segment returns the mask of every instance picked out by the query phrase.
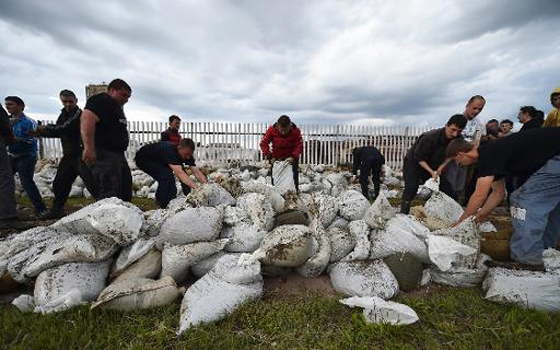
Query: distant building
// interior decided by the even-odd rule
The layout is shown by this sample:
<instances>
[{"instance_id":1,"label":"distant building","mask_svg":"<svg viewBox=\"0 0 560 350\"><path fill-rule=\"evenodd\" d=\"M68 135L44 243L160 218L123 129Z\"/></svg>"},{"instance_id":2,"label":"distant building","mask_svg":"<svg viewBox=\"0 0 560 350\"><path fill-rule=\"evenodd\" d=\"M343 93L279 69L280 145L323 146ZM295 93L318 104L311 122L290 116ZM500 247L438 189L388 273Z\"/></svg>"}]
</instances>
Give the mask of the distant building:
<instances>
[{"instance_id":1,"label":"distant building","mask_svg":"<svg viewBox=\"0 0 560 350\"><path fill-rule=\"evenodd\" d=\"M92 96L103 92L107 92L107 87L108 85L104 82L101 84L89 84L85 87L86 91L86 99L88 99Z\"/></svg>"}]
</instances>

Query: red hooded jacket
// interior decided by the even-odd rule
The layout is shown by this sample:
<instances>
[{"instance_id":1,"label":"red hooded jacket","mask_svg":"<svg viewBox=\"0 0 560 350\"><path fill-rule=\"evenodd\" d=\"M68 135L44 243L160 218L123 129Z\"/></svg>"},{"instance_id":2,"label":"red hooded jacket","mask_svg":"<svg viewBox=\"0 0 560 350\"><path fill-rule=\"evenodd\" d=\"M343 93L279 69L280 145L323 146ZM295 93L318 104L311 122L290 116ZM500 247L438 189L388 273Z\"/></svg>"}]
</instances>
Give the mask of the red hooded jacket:
<instances>
[{"instance_id":1,"label":"red hooded jacket","mask_svg":"<svg viewBox=\"0 0 560 350\"><path fill-rule=\"evenodd\" d=\"M295 158L299 158L303 150L303 142L300 130L296 125L292 123L292 128L286 135L282 135L277 128L277 122L274 125L269 127L260 143L261 149L265 158L269 157L271 153L269 144L272 142L272 158L285 159L290 157Z\"/></svg>"}]
</instances>

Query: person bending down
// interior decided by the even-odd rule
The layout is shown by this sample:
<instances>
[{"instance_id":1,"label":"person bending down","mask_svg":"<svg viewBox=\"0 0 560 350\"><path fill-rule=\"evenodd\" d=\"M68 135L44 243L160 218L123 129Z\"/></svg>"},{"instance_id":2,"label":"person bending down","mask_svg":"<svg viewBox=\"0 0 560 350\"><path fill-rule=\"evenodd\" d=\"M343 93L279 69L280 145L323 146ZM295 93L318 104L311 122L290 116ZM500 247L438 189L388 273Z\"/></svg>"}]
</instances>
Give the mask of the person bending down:
<instances>
[{"instance_id":1,"label":"person bending down","mask_svg":"<svg viewBox=\"0 0 560 350\"><path fill-rule=\"evenodd\" d=\"M380 190L382 166L385 164L385 158L377 148L373 146L356 147L352 152L353 156L353 175L356 175L358 168L360 171L359 180L361 187L362 193L368 200L370 199L368 187L368 179L370 172L374 186L374 199L376 199L379 194Z\"/></svg>"},{"instance_id":2,"label":"person bending down","mask_svg":"<svg viewBox=\"0 0 560 350\"><path fill-rule=\"evenodd\" d=\"M185 173L183 166L188 165L192 171L197 180L203 183L207 183L207 179L197 167L193 155L195 149L195 145L192 139L186 138L180 141L177 146L164 141L146 145L140 148L136 154L135 159L136 165L143 171L152 177L158 182L158 186L155 196L156 200L161 208L166 208L170 201L176 197L177 191L174 174L183 183L192 189L197 187L196 183Z\"/></svg>"}]
</instances>

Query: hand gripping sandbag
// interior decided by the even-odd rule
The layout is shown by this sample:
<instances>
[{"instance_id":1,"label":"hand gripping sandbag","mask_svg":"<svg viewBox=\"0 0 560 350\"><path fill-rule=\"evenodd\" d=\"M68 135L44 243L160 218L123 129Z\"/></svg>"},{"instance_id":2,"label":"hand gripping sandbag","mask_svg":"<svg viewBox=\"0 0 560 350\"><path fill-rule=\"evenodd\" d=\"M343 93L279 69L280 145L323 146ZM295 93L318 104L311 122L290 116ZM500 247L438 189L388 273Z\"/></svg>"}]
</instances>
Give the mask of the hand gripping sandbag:
<instances>
[{"instance_id":1,"label":"hand gripping sandbag","mask_svg":"<svg viewBox=\"0 0 560 350\"><path fill-rule=\"evenodd\" d=\"M239 262L235 256L227 255L220 258L212 270L192 285L186 292L181 305L180 325L179 334L196 325L216 321L235 311L240 305L258 299L262 295L263 287L262 277L260 273L260 266L259 262L245 263Z\"/></svg>"},{"instance_id":2,"label":"hand gripping sandbag","mask_svg":"<svg viewBox=\"0 0 560 350\"><path fill-rule=\"evenodd\" d=\"M236 201L230 193L218 184L203 184L195 188L187 197L187 201L191 204L196 207L215 207L219 205L235 205Z\"/></svg>"},{"instance_id":3,"label":"hand gripping sandbag","mask_svg":"<svg viewBox=\"0 0 560 350\"><path fill-rule=\"evenodd\" d=\"M110 261L95 263L70 263L43 271L36 279L34 294L35 312L47 313L62 311L84 303L95 300L105 287L105 283L109 270Z\"/></svg>"},{"instance_id":4,"label":"hand gripping sandbag","mask_svg":"<svg viewBox=\"0 0 560 350\"><path fill-rule=\"evenodd\" d=\"M381 260L365 260L363 261L342 261L333 265L329 269L330 278L334 289L338 292L348 296L377 296L383 299L390 299L398 293L399 287L398 283L394 276L386 264Z\"/></svg>"},{"instance_id":5,"label":"hand gripping sandbag","mask_svg":"<svg viewBox=\"0 0 560 350\"><path fill-rule=\"evenodd\" d=\"M331 253L331 246L329 237L321 224L316 218L310 225L312 232L313 238L316 242L317 248L314 255L307 260L304 264L296 268L296 271L301 275L305 277L316 277L322 274L328 266Z\"/></svg>"},{"instance_id":6,"label":"hand gripping sandbag","mask_svg":"<svg viewBox=\"0 0 560 350\"><path fill-rule=\"evenodd\" d=\"M356 245L356 239L354 235L349 232L349 230L344 230L336 227L328 230L327 233L328 234L331 246L331 251L330 262L332 263L337 262L344 258L353 250Z\"/></svg>"},{"instance_id":7,"label":"hand gripping sandbag","mask_svg":"<svg viewBox=\"0 0 560 350\"><path fill-rule=\"evenodd\" d=\"M525 308L533 309L543 311L556 312L560 312L560 275L553 273L548 273L528 271L521 271L498 268L490 268L485 279L482 284L482 288L485 293L485 299L500 303L513 303Z\"/></svg>"},{"instance_id":8,"label":"hand gripping sandbag","mask_svg":"<svg viewBox=\"0 0 560 350\"><path fill-rule=\"evenodd\" d=\"M364 260L368 258L370 253L371 245L370 241L369 236L370 231L368 226L364 220L358 220L350 222L348 229L349 229L349 233L353 236L356 243L351 253L346 256L342 260L346 261L359 260Z\"/></svg>"},{"instance_id":9,"label":"hand gripping sandbag","mask_svg":"<svg viewBox=\"0 0 560 350\"><path fill-rule=\"evenodd\" d=\"M354 190L349 190L342 194L339 198L339 215L350 221L358 220L363 219L366 212L370 205L369 201L364 197L361 193Z\"/></svg>"},{"instance_id":10,"label":"hand gripping sandbag","mask_svg":"<svg viewBox=\"0 0 560 350\"><path fill-rule=\"evenodd\" d=\"M256 193L247 193L238 198L237 206L246 212L252 223L261 230L269 231L273 229L274 223L274 211L270 202L264 195Z\"/></svg>"},{"instance_id":11,"label":"hand gripping sandbag","mask_svg":"<svg viewBox=\"0 0 560 350\"><path fill-rule=\"evenodd\" d=\"M351 307L359 307L364 308L363 313L367 323L398 325L408 325L417 322L419 319L416 313L413 309L406 305L390 301L386 301L377 297L353 297L341 300L338 302Z\"/></svg>"},{"instance_id":12,"label":"hand gripping sandbag","mask_svg":"<svg viewBox=\"0 0 560 350\"><path fill-rule=\"evenodd\" d=\"M207 241L212 241L217 239L222 227L222 213L219 209L208 207L202 207L200 208L188 208L175 214L165 222L161 228L160 233L157 237L157 246L161 247L165 242L173 245L181 245L198 242Z\"/></svg>"},{"instance_id":13,"label":"hand gripping sandbag","mask_svg":"<svg viewBox=\"0 0 560 350\"><path fill-rule=\"evenodd\" d=\"M270 202L273 208L276 213L281 213L285 208L285 200L275 187L270 185L257 183L255 181L244 186L244 193L258 193L264 195Z\"/></svg>"},{"instance_id":14,"label":"hand gripping sandbag","mask_svg":"<svg viewBox=\"0 0 560 350\"><path fill-rule=\"evenodd\" d=\"M73 234L98 234L112 239L119 245L128 245L138 239L140 230L143 222L143 216L141 210L131 204L116 198L109 198L101 200L67 216L52 225L53 228L63 230Z\"/></svg>"},{"instance_id":15,"label":"hand gripping sandbag","mask_svg":"<svg viewBox=\"0 0 560 350\"><path fill-rule=\"evenodd\" d=\"M177 286L171 277L165 277L156 281L151 279L141 278L137 278L121 280L110 285L102 291L95 303L93 303L91 308L97 308L127 311L145 309L172 304L181 294L184 289L177 288Z\"/></svg>"},{"instance_id":16,"label":"hand gripping sandbag","mask_svg":"<svg viewBox=\"0 0 560 350\"><path fill-rule=\"evenodd\" d=\"M392 207L390 203L381 191L378 196L372 204L365 213L363 220L368 224L370 228L379 229L383 228L386 222L396 216L396 209Z\"/></svg>"},{"instance_id":17,"label":"hand gripping sandbag","mask_svg":"<svg viewBox=\"0 0 560 350\"><path fill-rule=\"evenodd\" d=\"M262 241L260 246L251 256L253 260L260 260L263 264L267 264L282 267L296 267L301 265L305 262L315 253L312 238L312 232L307 226L301 225L284 225L276 228L265 236Z\"/></svg>"},{"instance_id":18,"label":"hand gripping sandbag","mask_svg":"<svg viewBox=\"0 0 560 350\"><path fill-rule=\"evenodd\" d=\"M273 165L272 170L272 174L274 186L281 195L284 195L289 192L295 192L296 190L293 175L292 164L286 161L276 161Z\"/></svg>"},{"instance_id":19,"label":"hand gripping sandbag","mask_svg":"<svg viewBox=\"0 0 560 350\"><path fill-rule=\"evenodd\" d=\"M447 195L441 192L435 192L425 204L424 207L424 212L427 217L432 217L442 221L448 224L453 224L458 221L461 216L463 212L463 209L457 202Z\"/></svg>"},{"instance_id":20,"label":"hand gripping sandbag","mask_svg":"<svg viewBox=\"0 0 560 350\"><path fill-rule=\"evenodd\" d=\"M428 247L429 257L432 263L441 271L445 272L453 268L458 268L462 267L471 269L475 266L478 253L478 251L471 247L460 243L448 237L430 234L428 237Z\"/></svg>"}]
</instances>

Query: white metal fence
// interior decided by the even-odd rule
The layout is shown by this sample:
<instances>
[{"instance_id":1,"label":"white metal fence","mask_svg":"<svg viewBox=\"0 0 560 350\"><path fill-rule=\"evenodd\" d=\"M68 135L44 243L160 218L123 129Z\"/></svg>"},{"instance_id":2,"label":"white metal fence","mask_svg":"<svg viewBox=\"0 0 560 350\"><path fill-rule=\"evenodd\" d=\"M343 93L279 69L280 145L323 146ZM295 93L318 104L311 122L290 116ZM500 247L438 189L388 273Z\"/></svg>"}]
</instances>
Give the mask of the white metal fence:
<instances>
[{"instance_id":1,"label":"white metal fence","mask_svg":"<svg viewBox=\"0 0 560 350\"><path fill-rule=\"evenodd\" d=\"M351 152L354 147L366 145L376 146L385 156L387 165L396 169L401 169L404 155L407 150L421 133L431 129L427 127L388 127L353 125L318 125L307 124L298 126L303 134L304 148L300 164L325 164L334 165L351 162ZM259 143L269 125L264 123L226 123L204 122L187 122L181 124L180 135L191 138L198 144L195 153L195 159L201 163L225 163L234 161L253 162L262 160L262 154L259 147ZM151 122L131 121L128 125L130 136L130 143L127 153L127 158L132 159L137 151L142 145L160 140L160 133L167 128L167 123L161 122ZM41 140L42 156L48 158L59 158L63 155L59 140L45 138ZM43 121L48 124L53 121Z\"/></svg>"}]
</instances>

